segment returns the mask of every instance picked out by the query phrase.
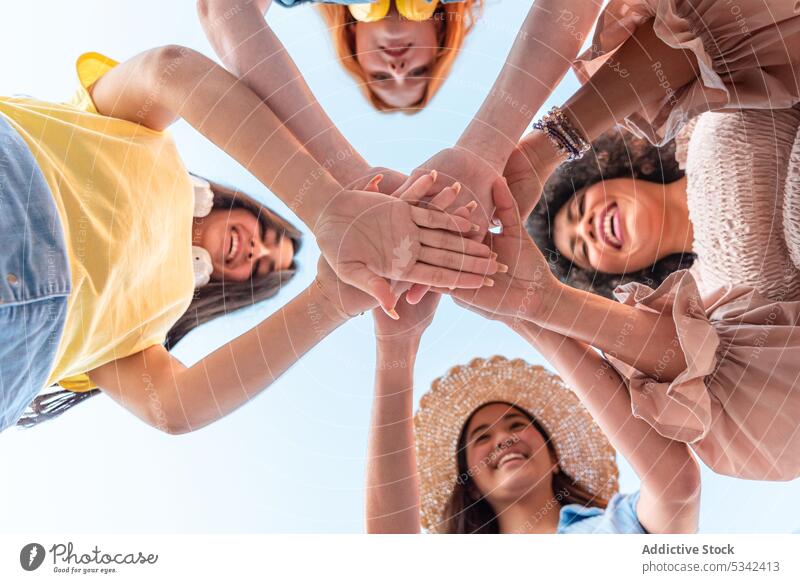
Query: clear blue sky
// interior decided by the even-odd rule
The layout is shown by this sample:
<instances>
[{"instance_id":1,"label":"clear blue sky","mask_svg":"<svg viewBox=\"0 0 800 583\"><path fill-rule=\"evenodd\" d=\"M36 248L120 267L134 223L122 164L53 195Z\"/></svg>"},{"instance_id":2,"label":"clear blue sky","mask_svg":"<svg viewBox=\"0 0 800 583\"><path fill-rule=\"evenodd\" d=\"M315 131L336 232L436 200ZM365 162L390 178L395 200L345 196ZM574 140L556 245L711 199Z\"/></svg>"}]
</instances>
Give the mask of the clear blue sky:
<instances>
[{"instance_id":1,"label":"clear blue sky","mask_svg":"<svg viewBox=\"0 0 800 583\"><path fill-rule=\"evenodd\" d=\"M30 431L9 430L0 435L0 532L361 532L363 520L363 473L373 374L374 349L371 320L366 315L341 328L252 403L207 429L183 437L170 437L149 428L105 397L95 398L56 421ZM530 2L488 0L485 17L470 37L448 83L430 107L418 116L376 114L334 62L328 38L316 14L308 6L288 11L275 5L269 18L328 112L356 147L373 163L407 171L440 149L454 142L495 78ZM68 97L75 88L74 60L83 51L96 50L121 60L148 48L167 43L179 43L212 54L195 17L194 1L166 2L153 0L5 2L0 27L3 59L0 94L28 94L55 101ZM796 502L800 497L800 483L759 483L725 478L704 470L701 529L706 532L786 532L800 528ZM417 368L417 398L451 366L495 354L545 364L527 344L499 325L466 313L445 300L424 340ZM196 331L176 353L189 364L268 315L312 281L318 250L309 238L300 258L302 274L275 300ZM242 187L290 215L277 199L229 158L181 124L173 130L188 166L196 172ZM622 490L635 490L638 480L622 461ZM553 98L560 103L576 86L571 75Z\"/></svg>"}]
</instances>

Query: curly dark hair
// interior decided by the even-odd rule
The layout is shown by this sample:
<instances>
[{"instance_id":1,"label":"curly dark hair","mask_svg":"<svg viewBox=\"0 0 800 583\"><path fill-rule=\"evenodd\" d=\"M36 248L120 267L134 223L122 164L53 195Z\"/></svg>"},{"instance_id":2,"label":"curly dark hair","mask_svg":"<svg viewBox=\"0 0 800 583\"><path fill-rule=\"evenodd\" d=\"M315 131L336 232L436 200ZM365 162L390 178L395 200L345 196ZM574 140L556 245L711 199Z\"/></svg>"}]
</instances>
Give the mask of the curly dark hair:
<instances>
[{"instance_id":1,"label":"curly dark hair","mask_svg":"<svg viewBox=\"0 0 800 583\"><path fill-rule=\"evenodd\" d=\"M632 178L662 184L667 184L681 179L684 175L676 158L674 141L659 148L621 128L614 128L601 136L593 142L591 151L579 160L562 164L544 186L541 199L527 221L527 230L547 258L553 272L559 279L570 286L592 292L613 299L613 291L617 286L630 282L639 282L654 288L661 284L668 275L678 270L688 268L694 262L694 255L689 253L669 255L647 268L633 273L613 274L585 270L578 267L558 252L553 239L554 219L559 210L581 190L601 181L619 178Z\"/></svg>"}]
</instances>

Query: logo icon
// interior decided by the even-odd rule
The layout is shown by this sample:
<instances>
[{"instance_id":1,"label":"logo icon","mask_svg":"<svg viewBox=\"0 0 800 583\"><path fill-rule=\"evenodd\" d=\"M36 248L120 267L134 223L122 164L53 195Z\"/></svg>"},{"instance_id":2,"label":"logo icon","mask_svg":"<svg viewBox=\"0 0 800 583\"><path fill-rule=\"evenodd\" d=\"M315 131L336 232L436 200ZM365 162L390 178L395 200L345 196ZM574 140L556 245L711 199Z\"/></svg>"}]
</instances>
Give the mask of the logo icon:
<instances>
[{"instance_id":1,"label":"logo icon","mask_svg":"<svg viewBox=\"0 0 800 583\"><path fill-rule=\"evenodd\" d=\"M41 544L35 543L29 543L23 547L20 553L20 563L23 569L27 571L33 571L41 566L45 558L46 553L44 548Z\"/></svg>"}]
</instances>

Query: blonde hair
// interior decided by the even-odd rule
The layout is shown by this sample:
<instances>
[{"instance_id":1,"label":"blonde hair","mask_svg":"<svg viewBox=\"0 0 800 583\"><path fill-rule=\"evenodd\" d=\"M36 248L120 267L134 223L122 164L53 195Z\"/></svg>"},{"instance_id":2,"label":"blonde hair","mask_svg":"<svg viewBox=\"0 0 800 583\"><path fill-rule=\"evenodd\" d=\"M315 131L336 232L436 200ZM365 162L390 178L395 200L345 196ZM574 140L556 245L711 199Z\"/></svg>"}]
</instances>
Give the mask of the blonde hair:
<instances>
[{"instance_id":1,"label":"blonde hair","mask_svg":"<svg viewBox=\"0 0 800 583\"><path fill-rule=\"evenodd\" d=\"M331 33L334 49L338 59L346 71L352 76L374 108L382 112L401 111L408 113L417 113L425 107L442 86L448 75L467 35L473 27L477 16L482 7L483 0L464 0L456 3L440 4L431 19L443 21L443 25L439 33L439 50L436 54L424 96L418 103L408 107L398 107L387 104L370 89L368 77L357 60L355 48L355 38L351 26L358 22L353 18L346 5L336 4L321 4L317 6Z\"/></svg>"}]
</instances>

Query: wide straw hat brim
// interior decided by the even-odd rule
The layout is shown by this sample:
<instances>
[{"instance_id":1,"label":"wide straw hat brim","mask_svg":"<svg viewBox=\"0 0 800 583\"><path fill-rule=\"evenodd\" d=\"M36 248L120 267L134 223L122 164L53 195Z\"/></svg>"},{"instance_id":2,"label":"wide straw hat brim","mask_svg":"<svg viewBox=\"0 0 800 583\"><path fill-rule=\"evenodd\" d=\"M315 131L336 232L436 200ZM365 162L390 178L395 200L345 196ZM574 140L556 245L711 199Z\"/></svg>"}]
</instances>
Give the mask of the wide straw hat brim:
<instances>
[{"instance_id":1,"label":"wide straw hat brim","mask_svg":"<svg viewBox=\"0 0 800 583\"><path fill-rule=\"evenodd\" d=\"M468 365L455 367L434 382L430 391L422 397L415 419L415 429L420 483L422 526L430 532L441 532L444 527L444 510L454 488L458 474L457 459L458 440L465 422L479 407L492 402L505 402L519 407L531 414L544 428L550 436L559 461L560 468L591 494L607 501L618 491L618 470L613 449L605 436L576 396L566 387L560 377L539 366L530 365L521 359L510 360L497 356L490 359L474 359Z\"/></svg>"}]
</instances>

